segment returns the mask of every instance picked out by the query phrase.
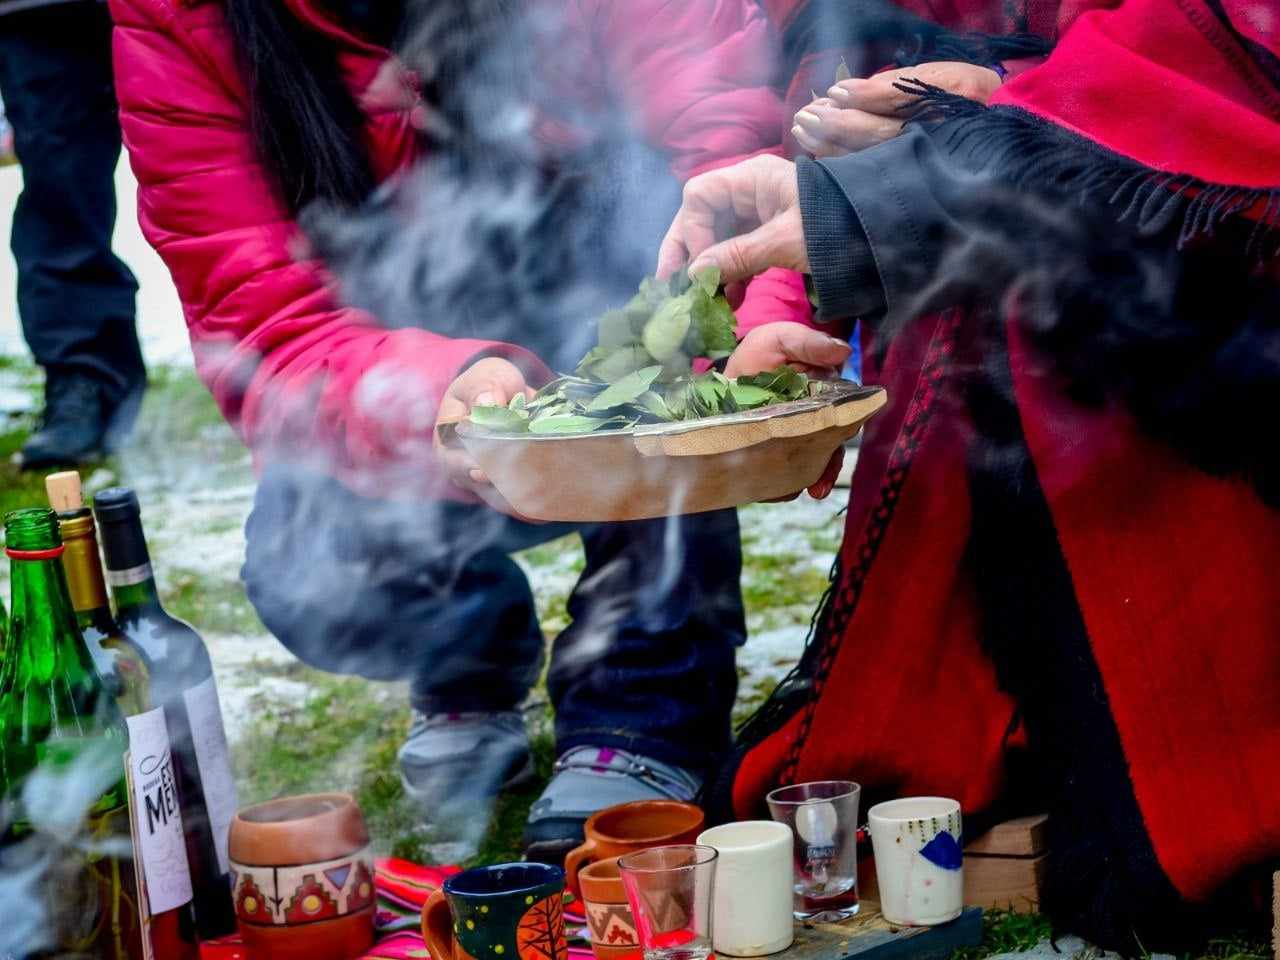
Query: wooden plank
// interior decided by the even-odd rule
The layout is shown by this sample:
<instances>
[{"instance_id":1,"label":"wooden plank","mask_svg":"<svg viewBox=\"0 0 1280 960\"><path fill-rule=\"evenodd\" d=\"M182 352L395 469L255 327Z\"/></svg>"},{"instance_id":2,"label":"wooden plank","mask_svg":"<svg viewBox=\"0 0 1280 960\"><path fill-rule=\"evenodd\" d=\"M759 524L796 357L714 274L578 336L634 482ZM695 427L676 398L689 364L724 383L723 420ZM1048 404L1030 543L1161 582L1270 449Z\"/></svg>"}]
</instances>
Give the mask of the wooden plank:
<instances>
[{"instance_id":1,"label":"wooden plank","mask_svg":"<svg viewBox=\"0 0 1280 960\"><path fill-rule=\"evenodd\" d=\"M929 960L945 960L957 948L977 945L981 939L981 909L969 907L953 922L933 927L894 927L884 920L875 901L862 896L857 916L837 924L797 924L795 941L792 947L777 956L778 960Z\"/></svg>"},{"instance_id":2,"label":"wooden plank","mask_svg":"<svg viewBox=\"0 0 1280 960\"><path fill-rule=\"evenodd\" d=\"M1044 853L1047 847L1047 813L1014 819L998 824L986 833L969 843L965 848L966 856L972 854L1008 856L1036 856Z\"/></svg>"},{"instance_id":3,"label":"wooden plank","mask_svg":"<svg viewBox=\"0 0 1280 960\"><path fill-rule=\"evenodd\" d=\"M1033 912L1037 909L1047 864L1047 857L1043 855L1036 857L1010 857L966 856L964 867L965 902L987 908L1000 908L1022 913Z\"/></svg>"}]
</instances>

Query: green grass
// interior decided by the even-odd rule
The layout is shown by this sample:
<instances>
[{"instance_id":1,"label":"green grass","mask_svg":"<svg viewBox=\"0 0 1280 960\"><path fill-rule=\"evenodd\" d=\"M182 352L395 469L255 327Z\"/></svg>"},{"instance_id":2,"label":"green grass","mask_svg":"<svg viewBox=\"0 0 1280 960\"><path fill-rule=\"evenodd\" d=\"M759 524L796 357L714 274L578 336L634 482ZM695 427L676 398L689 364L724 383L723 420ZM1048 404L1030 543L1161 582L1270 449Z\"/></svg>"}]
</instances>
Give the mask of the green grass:
<instances>
[{"instance_id":1,"label":"green grass","mask_svg":"<svg viewBox=\"0 0 1280 960\"><path fill-rule=\"evenodd\" d=\"M256 674L304 681L311 690L303 702L289 706L262 694L254 698L255 719L233 756L237 780L242 786L242 802L251 803L293 793L314 791L318 784L355 793L379 852L425 863L431 862L430 843L440 840L424 823L423 813L406 797L399 778L396 755L408 732L409 716L402 687L321 673L298 664L254 663ZM467 865L519 859L520 837L529 809L551 773L554 754L548 714L544 712L531 722L531 739L538 776L530 787L500 797L490 826Z\"/></svg>"},{"instance_id":2,"label":"green grass","mask_svg":"<svg viewBox=\"0 0 1280 960\"><path fill-rule=\"evenodd\" d=\"M171 566L164 573L162 598L168 612L199 627L201 631L247 635L265 635L267 632L247 598L242 583L202 576L200 570Z\"/></svg>"},{"instance_id":3,"label":"green grass","mask_svg":"<svg viewBox=\"0 0 1280 960\"><path fill-rule=\"evenodd\" d=\"M1000 953L1028 950L1052 934L1052 927L1046 918L1038 914L1022 914L999 910L991 910L984 913L982 942L976 947L964 948L955 952L952 960L980 960Z\"/></svg>"}]
</instances>

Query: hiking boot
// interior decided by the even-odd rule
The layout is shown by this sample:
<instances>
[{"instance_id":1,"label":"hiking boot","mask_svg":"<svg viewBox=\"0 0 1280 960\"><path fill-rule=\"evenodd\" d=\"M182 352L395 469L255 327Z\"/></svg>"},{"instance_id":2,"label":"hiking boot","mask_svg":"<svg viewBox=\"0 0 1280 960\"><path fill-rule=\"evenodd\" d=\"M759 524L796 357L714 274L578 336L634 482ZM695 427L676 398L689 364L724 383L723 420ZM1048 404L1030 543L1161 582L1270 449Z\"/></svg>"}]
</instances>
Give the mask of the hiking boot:
<instances>
[{"instance_id":1,"label":"hiking boot","mask_svg":"<svg viewBox=\"0 0 1280 960\"><path fill-rule=\"evenodd\" d=\"M108 438L116 439L132 425L142 393L141 388L131 391L124 402L114 402L101 382L92 376L75 372L49 372L46 377L45 406L40 428L29 436L20 453L21 468L25 470L43 469L54 466L80 464L100 458L109 448Z\"/></svg>"},{"instance_id":2,"label":"hiking boot","mask_svg":"<svg viewBox=\"0 0 1280 960\"><path fill-rule=\"evenodd\" d=\"M522 713L516 711L451 713L414 711L410 735L399 752L401 776L407 795L423 807L435 825L461 827L463 832L484 831L494 801L500 791L529 782L535 774Z\"/></svg>"},{"instance_id":3,"label":"hiking boot","mask_svg":"<svg viewBox=\"0 0 1280 960\"><path fill-rule=\"evenodd\" d=\"M600 809L635 800L668 799L689 802L699 793L703 779L685 769L617 748L581 746L566 751L556 763L554 776L530 810L524 837L527 859L549 863L560 863L571 849L584 841L583 825L589 816Z\"/></svg>"}]
</instances>

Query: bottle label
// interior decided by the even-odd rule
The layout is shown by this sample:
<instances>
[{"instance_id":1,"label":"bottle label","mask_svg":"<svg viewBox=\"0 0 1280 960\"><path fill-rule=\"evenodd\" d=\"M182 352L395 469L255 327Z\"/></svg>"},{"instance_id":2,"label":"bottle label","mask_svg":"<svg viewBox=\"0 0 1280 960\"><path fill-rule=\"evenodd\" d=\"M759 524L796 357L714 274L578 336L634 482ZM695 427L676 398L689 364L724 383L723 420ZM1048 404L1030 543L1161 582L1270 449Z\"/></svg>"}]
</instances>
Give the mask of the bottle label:
<instances>
[{"instance_id":1,"label":"bottle label","mask_svg":"<svg viewBox=\"0 0 1280 960\"><path fill-rule=\"evenodd\" d=\"M106 569L106 581L113 587L124 587L139 584L153 577L153 571L150 562L120 570Z\"/></svg>"},{"instance_id":2,"label":"bottle label","mask_svg":"<svg viewBox=\"0 0 1280 960\"><path fill-rule=\"evenodd\" d=\"M133 792L134 819L151 913L158 914L174 909L190 901L193 896L178 795L163 707L126 718L130 738L129 769Z\"/></svg>"},{"instance_id":3,"label":"bottle label","mask_svg":"<svg viewBox=\"0 0 1280 960\"><path fill-rule=\"evenodd\" d=\"M184 692L195 753L220 870L224 874L229 871L228 841L229 829L238 806L238 797L230 766L229 751L214 678L210 677Z\"/></svg>"}]
</instances>

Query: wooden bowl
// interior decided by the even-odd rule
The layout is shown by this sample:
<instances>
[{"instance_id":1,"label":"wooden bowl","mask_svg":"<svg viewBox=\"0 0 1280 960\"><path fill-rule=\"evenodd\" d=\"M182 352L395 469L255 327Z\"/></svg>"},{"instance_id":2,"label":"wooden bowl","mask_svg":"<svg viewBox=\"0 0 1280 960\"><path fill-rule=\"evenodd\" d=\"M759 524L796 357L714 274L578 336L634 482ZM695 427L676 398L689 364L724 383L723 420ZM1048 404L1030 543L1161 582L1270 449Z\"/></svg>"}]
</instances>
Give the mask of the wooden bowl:
<instances>
[{"instance_id":1,"label":"wooden bowl","mask_svg":"<svg viewBox=\"0 0 1280 960\"><path fill-rule=\"evenodd\" d=\"M716 510L791 495L817 481L835 450L859 432L863 423L888 401L884 389L840 381L822 384L811 397L755 410L684 422L644 425L635 428L565 436L491 433L464 421L456 425L457 436L504 497L523 515L543 521L602 522L635 520Z\"/></svg>"}]
</instances>

